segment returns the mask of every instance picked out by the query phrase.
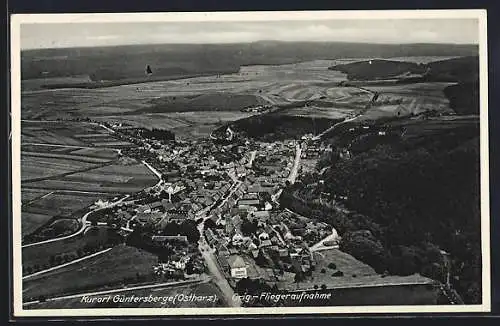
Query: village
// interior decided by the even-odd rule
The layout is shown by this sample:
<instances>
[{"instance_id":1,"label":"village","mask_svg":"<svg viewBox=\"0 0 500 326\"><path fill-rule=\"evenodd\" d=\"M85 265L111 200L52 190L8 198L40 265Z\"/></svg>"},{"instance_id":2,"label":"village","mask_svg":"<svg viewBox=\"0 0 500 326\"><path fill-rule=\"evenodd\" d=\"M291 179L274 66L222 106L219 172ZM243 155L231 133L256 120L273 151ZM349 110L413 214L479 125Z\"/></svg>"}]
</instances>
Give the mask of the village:
<instances>
[{"instance_id":1,"label":"village","mask_svg":"<svg viewBox=\"0 0 500 326\"><path fill-rule=\"evenodd\" d=\"M208 245L218 268L234 289L239 280L246 278L268 281L290 283L314 269L315 261L310 247L335 233L334 241L330 245L336 246L339 239L331 225L318 222L280 208L278 199L283 188L296 181L301 159L313 160L332 148L311 144L311 137L283 142L266 143L237 138L229 127L223 139L210 139L187 142L171 140L149 139L133 129L115 125L109 125L116 131L116 135L139 146L122 150L122 155L142 160L160 178L157 184L133 195L125 201L111 207L99 210L89 217L90 223L111 227L121 234L129 243L158 254L160 264L152 267L157 274L167 277L188 278L205 271L203 260L198 243L202 242ZM105 207L107 203L99 200L94 207Z\"/></svg>"}]
</instances>

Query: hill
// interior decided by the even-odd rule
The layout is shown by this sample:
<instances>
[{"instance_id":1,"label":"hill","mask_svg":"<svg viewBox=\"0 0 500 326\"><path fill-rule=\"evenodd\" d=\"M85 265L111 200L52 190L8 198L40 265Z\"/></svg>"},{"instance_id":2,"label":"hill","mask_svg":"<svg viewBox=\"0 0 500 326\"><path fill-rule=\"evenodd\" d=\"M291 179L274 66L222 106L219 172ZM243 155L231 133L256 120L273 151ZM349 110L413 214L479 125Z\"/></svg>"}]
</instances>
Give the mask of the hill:
<instances>
[{"instance_id":1,"label":"hill","mask_svg":"<svg viewBox=\"0 0 500 326\"><path fill-rule=\"evenodd\" d=\"M75 87L87 87L93 83L103 81L118 81L134 83L154 78L187 76L237 72L241 66L260 64L284 64L319 59L329 59L353 57L378 57L382 58L408 56L464 56L477 54L477 45L421 44L387 45L381 44L300 42L284 42L268 41L264 42L233 44L184 44L138 45L107 47L52 49L26 50L21 52L21 79L66 77L88 75L92 82L80 83ZM148 64L152 70L152 76L146 76L145 69ZM108 86L105 82L102 86Z\"/></svg>"},{"instance_id":2,"label":"hill","mask_svg":"<svg viewBox=\"0 0 500 326\"><path fill-rule=\"evenodd\" d=\"M479 75L479 60L478 56L468 56L464 57L456 58L432 62L426 64L400 61L377 59L354 62L332 66L329 69L343 72L347 74L349 80L360 80L389 79L397 78L403 81L408 75L412 75L412 81L429 82L463 82L477 80Z\"/></svg>"},{"instance_id":3,"label":"hill","mask_svg":"<svg viewBox=\"0 0 500 326\"><path fill-rule=\"evenodd\" d=\"M398 61L384 60L369 60L356 62L329 67L329 69L343 72L347 74L349 80L357 81L357 85L367 84L375 80L380 81L381 85L386 81L392 85L404 83L427 82L455 82L458 84L449 86L444 90L444 94L448 99L450 103L450 107L454 109L457 114L479 114L479 56L467 56L465 57L455 58L427 63L428 64Z\"/></svg>"},{"instance_id":4,"label":"hill","mask_svg":"<svg viewBox=\"0 0 500 326\"><path fill-rule=\"evenodd\" d=\"M328 69L335 70L343 72L347 74L349 80L368 80L394 78L406 74L418 74L422 76L426 71L426 65L408 62L376 59L372 60L368 60L333 66Z\"/></svg>"},{"instance_id":5,"label":"hill","mask_svg":"<svg viewBox=\"0 0 500 326\"><path fill-rule=\"evenodd\" d=\"M339 134L331 140L338 149L331 155L323 158L319 168L326 168L323 174L306 175L302 181L284 192L282 203L296 212L308 216L314 216L335 226L344 239L340 248L381 272L387 271L391 274L408 275L416 272L444 282L446 278L441 249L450 254L451 268L451 282L467 303L478 303L481 299L481 238L479 158L479 125L476 120L459 119L452 122L443 120L394 122L386 124L383 128L390 131L383 138L375 132L371 134ZM349 213L336 210L325 204L334 200L338 202L340 196ZM343 148L352 148L351 158L342 158L339 154ZM314 201L321 193L323 198L323 204ZM406 129L404 136L400 136L402 129Z\"/></svg>"},{"instance_id":6,"label":"hill","mask_svg":"<svg viewBox=\"0 0 500 326\"><path fill-rule=\"evenodd\" d=\"M479 80L479 56L468 56L466 57L456 58L440 61L432 62L426 65L429 67L429 71L425 78L429 81L446 81L469 82Z\"/></svg>"},{"instance_id":7,"label":"hill","mask_svg":"<svg viewBox=\"0 0 500 326\"><path fill-rule=\"evenodd\" d=\"M238 111L246 107L251 107L268 104L269 103L257 96L249 94L212 93L197 95L189 96L175 96L161 97L150 101L151 106L137 111L136 112L188 112L203 111Z\"/></svg>"},{"instance_id":8,"label":"hill","mask_svg":"<svg viewBox=\"0 0 500 326\"><path fill-rule=\"evenodd\" d=\"M296 116L278 113L266 113L268 114L255 115L248 118L238 120L230 124L231 128L238 133L246 137L268 142L279 141L290 139L299 139L305 134L317 134L326 129L334 123L341 120L300 116ZM225 130L226 126L224 126L215 131L220 134Z\"/></svg>"}]
</instances>

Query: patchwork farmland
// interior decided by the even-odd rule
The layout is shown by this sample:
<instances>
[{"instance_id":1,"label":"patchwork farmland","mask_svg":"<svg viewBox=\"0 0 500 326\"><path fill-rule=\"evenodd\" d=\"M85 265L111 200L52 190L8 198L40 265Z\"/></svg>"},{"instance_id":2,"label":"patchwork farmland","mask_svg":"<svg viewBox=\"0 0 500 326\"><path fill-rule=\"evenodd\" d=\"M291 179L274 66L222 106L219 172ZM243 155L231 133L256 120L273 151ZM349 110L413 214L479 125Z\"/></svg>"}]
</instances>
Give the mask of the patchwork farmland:
<instances>
[{"instance_id":1,"label":"patchwork farmland","mask_svg":"<svg viewBox=\"0 0 500 326\"><path fill-rule=\"evenodd\" d=\"M85 122L37 121L22 121L21 145L22 215L22 237L38 234L47 234L48 230L58 229L55 236L60 236L74 231L74 223L53 223L59 219L69 219L77 222L97 199L110 199L118 195L136 192L155 184L157 180L156 176L140 162L124 165L120 160L120 149L131 144L113 137L110 131L99 125ZM66 230L61 225L73 226Z\"/></svg>"}]
</instances>

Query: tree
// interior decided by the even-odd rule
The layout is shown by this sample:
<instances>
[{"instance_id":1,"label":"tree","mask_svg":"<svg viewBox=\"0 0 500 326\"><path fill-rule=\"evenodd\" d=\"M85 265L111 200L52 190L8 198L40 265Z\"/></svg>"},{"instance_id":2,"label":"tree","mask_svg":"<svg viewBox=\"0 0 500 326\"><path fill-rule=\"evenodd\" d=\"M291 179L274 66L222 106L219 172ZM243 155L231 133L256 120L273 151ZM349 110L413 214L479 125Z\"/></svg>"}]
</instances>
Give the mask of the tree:
<instances>
[{"instance_id":1,"label":"tree","mask_svg":"<svg viewBox=\"0 0 500 326\"><path fill-rule=\"evenodd\" d=\"M305 280L305 275L301 272L300 271L296 273L294 277L294 281L295 283L299 283Z\"/></svg>"},{"instance_id":2,"label":"tree","mask_svg":"<svg viewBox=\"0 0 500 326\"><path fill-rule=\"evenodd\" d=\"M348 253L371 266L378 272L382 272L386 269L385 267L386 261L385 250L381 243L372 236L370 232L363 230L362 231L348 232L343 237L341 244L340 249Z\"/></svg>"},{"instance_id":3,"label":"tree","mask_svg":"<svg viewBox=\"0 0 500 326\"><path fill-rule=\"evenodd\" d=\"M67 254L63 254L62 257L62 261L64 262L68 262L69 260L69 256Z\"/></svg>"},{"instance_id":4,"label":"tree","mask_svg":"<svg viewBox=\"0 0 500 326\"><path fill-rule=\"evenodd\" d=\"M173 221L172 221L168 223L167 224L163 230L163 233L166 235L176 235L181 233L180 227L179 224Z\"/></svg>"},{"instance_id":5,"label":"tree","mask_svg":"<svg viewBox=\"0 0 500 326\"><path fill-rule=\"evenodd\" d=\"M209 229L216 229L216 227L217 227L215 222L214 222L212 218L209 218L204 221L204 228Z\"/></svg>"},{"instance_id":6,"label":"tree","mask_svg":"<svg viewBox=\"0 0 500 326\"><path fill-rule=\"evenodd\" d=\"M198 242L200 238L200 233L194 220L186 220L181 223L180 228L180 233L186 236L189 242L194 243Z\"/></svg>"},{"instance_id":7,"label":"tree","mask_svg":"<svg viewBox=\"0 0 500 326\"><path fill-rule=\"evenodd\" d=\"M268 266L268 260L265 256L262 250L259 250L259 252L255 260L256 264L261 267L265 267Z\"/></svg>"},{"instance_id":8,"label":"tree","mask_svg":"<svg viewBox=\"0 0 500 326\"><path fill-rule=\"evenodd\" d=\"M241 230L244 236L249 236L256 233L258 228L257 225L257 221L251 222L246 218L244 218L242 219Z\"/></svg>"}]
</instances>

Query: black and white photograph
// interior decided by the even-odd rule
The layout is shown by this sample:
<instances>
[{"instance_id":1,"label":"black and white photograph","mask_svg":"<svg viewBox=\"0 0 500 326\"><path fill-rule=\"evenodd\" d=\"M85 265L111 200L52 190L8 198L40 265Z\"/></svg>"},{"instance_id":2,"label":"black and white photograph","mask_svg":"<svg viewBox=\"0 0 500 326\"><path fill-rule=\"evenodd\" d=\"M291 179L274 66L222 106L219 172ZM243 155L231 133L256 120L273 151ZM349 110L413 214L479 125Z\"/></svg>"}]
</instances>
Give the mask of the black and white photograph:
<instances>
[{"instance_id":1,"label":"black and white photograph","mask_svg":"<svg viewBox=\"0 0 500 326\"><path fill-rule=\"evenodd\" d=\"M490 281L486 11L480 10L243 12L13 15L11 21L13 254L14 316L70 316L183 315L472 312L490 312Z\"/></svg>"}]
</instances>

